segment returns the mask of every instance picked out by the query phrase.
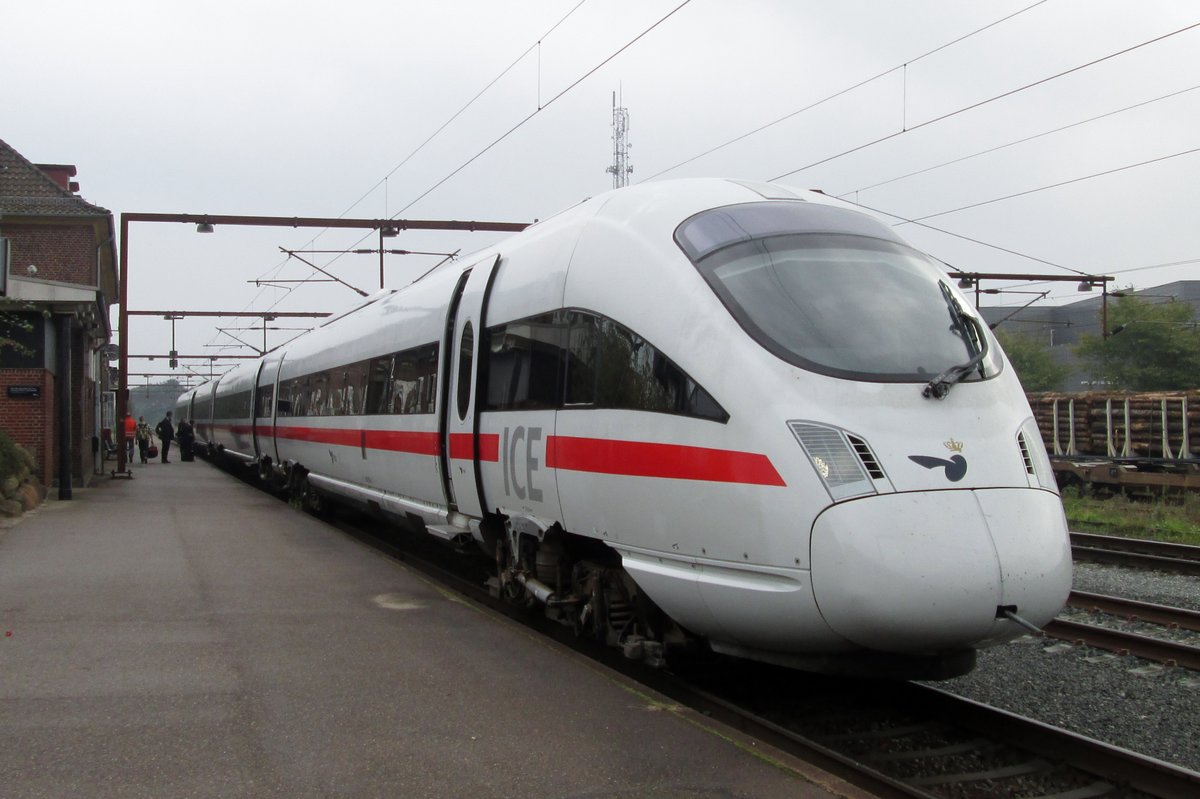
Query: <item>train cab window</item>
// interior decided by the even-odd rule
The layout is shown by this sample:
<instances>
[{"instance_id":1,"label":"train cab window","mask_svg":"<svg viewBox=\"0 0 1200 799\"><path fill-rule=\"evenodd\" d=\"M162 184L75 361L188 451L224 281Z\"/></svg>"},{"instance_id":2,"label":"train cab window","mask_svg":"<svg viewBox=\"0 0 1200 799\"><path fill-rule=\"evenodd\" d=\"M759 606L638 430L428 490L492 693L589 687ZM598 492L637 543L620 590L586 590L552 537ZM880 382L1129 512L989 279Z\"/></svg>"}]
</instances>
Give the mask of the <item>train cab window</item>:
<instances>
[{"instance_id":1,"label":"train cab window","mask_svg":"<svg viewBox=\"0 0 1200 799\"><path fill-rule=\"evenodd\" d=\"M924 382L952 366L971 360L981 349L976 332L984 327L968 304L956 299L943 270L929 258L900 241L888 228L862 212L808 202L784 201L737 205L705 211L685 221L676 231L676 241L742 328L765 349L798 367L837 377L878 382ZM1002 365L995 347L968 381L996 375Z\"/></svg>"},{"instance_id":2,"label":"train cab window","mask_svg":"<svg viewBox=\"0 0 1200 799\"><path fill-rule=\"evenodd\" d=\"M470 404L470 395L473 361L474 337L472 323L467 321L460 340L460 350L456 392L457 400L457 410L460 421L465 420Z\"/></svg>"}]
</instances>

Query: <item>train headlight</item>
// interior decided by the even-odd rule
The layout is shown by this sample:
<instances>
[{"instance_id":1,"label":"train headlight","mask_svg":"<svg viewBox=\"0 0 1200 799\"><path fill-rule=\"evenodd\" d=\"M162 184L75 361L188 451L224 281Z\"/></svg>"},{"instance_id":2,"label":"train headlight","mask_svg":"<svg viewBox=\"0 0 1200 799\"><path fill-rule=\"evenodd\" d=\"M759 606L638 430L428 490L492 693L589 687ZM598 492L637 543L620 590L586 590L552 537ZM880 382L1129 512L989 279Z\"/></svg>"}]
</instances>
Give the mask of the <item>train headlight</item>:
<instances>
[{"instance_id":1,"label":"train headlight","mask_svg":"<svg viewBox=\"0 0 1200 799\"><path fill-rule=\"evenodd\" d=\"M789 421L788 426L804 450L815 470L833 499L840 500L877 492L872 479L877 477L873 472L880 469L865 442L837 428L803 421ZM863 457L869 458L871 463L864 463Z\"/></svg>"}]
</instances>

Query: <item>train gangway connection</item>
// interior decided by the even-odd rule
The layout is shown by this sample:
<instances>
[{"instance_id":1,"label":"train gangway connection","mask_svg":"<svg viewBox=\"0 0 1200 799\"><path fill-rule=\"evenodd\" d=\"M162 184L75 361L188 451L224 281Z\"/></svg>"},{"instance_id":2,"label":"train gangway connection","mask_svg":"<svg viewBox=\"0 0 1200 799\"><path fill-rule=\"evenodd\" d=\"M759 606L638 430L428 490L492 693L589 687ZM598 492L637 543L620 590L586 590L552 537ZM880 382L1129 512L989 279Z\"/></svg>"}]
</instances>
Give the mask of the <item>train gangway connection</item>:
<instances>
[{"instance_id":1,"label":"train gangway connection","mask_svg":"<svg viewBox=\"0 0 1200 799\"><path fill-rule=\"evenodd\" d=\"M831 775L694 713L431 583L418 573L204 462L133 464L133 480L103 480L67 501L53 500L0 531L0 766L5 797L298 797L689 796L695 794L812 798L864 795Z\"/></svg>"}]
</instances>

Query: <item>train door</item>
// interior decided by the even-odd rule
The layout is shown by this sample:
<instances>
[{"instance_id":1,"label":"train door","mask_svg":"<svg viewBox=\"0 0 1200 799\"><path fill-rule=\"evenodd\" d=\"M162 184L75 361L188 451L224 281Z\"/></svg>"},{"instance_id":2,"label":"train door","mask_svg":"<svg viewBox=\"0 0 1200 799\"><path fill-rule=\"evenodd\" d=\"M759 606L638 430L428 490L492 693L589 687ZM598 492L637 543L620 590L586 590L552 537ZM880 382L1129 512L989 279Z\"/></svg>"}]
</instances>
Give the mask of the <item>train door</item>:
<instances>
[{"instance_id":1,"label":"train door","mask_svg":"<svg viewBox=\"0 0 1200 799\"><path fill-rule=\"evenodd\" d=\"M443 402L441 412L443 478L450 507L470 516L480 517L484 511L479 463L481 456L491 458L494 447L481 446L478 411L476 403L480 373L482 330L487 296L499 260L497 256L473 267L460 278L449 307L444 348Z\"/></svg>"},{"instance_id":2,"label":"train door","mask_svg":"<svg viewBox=\"0 0 1200 799\"><path fill-rule=\"evenodd\" d=\"M273 403L273 385L269 384L265 386L261 383L266 364L265 358L259 364L254 380L254 386L252 400L252 419L251 423L252 449L256 459L260 460L269 453L264 453L262 444L267 440L266 429L260 441L260 424L267 425L271 424L269 410Z\"/></svg>"}]
</instances>

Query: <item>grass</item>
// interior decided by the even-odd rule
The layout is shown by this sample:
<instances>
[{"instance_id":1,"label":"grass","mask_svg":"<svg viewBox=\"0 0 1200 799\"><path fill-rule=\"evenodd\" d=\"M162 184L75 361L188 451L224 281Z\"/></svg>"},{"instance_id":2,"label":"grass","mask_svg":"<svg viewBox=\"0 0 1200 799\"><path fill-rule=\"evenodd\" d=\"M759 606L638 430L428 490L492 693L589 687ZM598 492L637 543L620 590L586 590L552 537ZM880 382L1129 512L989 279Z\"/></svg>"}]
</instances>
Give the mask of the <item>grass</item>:
<instances>
[{"instance_id":1,"label":"grass","mask_svg":"<svg viewBox=\"0 0 1200 799\"><path fill-rule=\"evenodd\" d=\"M1166 541L1200 546L1200 497L1192 494L1169 498L1131 498L1120 494L1107 498L1096 498L1072 488L1063 491L1063 503L1070 529L1076 531Z\"/></svg>"}]
</instances>

